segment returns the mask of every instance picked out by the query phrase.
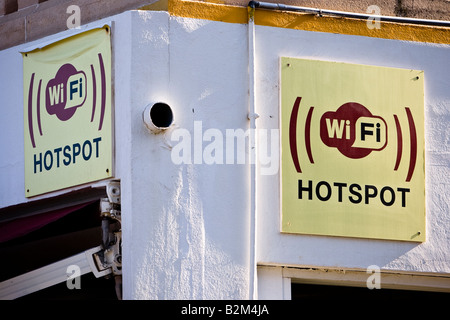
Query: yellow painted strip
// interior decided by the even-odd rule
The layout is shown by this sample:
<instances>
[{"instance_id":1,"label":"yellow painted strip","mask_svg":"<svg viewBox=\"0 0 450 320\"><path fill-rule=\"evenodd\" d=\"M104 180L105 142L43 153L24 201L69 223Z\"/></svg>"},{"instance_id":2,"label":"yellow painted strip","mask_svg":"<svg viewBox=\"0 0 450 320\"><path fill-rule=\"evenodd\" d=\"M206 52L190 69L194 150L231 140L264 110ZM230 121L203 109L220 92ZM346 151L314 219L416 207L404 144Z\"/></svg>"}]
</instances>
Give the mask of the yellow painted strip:
<instances>
[{"instance_id":1,"label":"yellow painted strip","mask_svg":"<svg viewBox=\"0 0 450 320\"><path fill-rule=\"evenodd\" d=\"M438 43L443 44L450 44L450 28L414 25L385 22L380 22L380 29L369 29L364 20L325 16L321 17L311 14L256 9L255 14L255 24L263 26L267 26L319 32L353 35L398 40ZM248 20L248 11L246 7L233 6L217 3L196 1L176 0L168 0L168 12L174 16L225 22L230 23L238 23L245 24Z\"/></svg>"},{"instance_id":2,"label":"yellow painted strip","mask_svg":"<svg viewBox=\"0 0 450 320\"><path fill-rule=\"evenodd\" d=\"M399 40L450 44L450 28L426 26L385 22L380 22L380 29L368 29L366 20L324 16L322 17L312 14L306 14L291 12L276 12L265 10L256 10L255 15L255 24L260 25L296 29L300 30L322 32L344 34Z\"/></svg>"},{"instance_id":3,"label":"yellow painted strip","mask_svg":"<svg viewBox=\"0 0 450 320\"><path fill-rule=\"evenodd\" d=\"M138 9L141 9L139 10L157 11L168 11L168 4L169 0L160 0L148 5L146 5Z\"/></svg>"},{"instance_id":4,"label":"yellow painted strip","mask_svg":"<svg viewBox=\"0 0 450 320\"><path fill-rule=\"evenodd\" d=\"M211 3L193 1L175 0L169 0L169 13L172 15L182 17L193 18L233 23L247 23L248 18L247 13L247 7L240 7Z\"/></svg>"}]
</instances>

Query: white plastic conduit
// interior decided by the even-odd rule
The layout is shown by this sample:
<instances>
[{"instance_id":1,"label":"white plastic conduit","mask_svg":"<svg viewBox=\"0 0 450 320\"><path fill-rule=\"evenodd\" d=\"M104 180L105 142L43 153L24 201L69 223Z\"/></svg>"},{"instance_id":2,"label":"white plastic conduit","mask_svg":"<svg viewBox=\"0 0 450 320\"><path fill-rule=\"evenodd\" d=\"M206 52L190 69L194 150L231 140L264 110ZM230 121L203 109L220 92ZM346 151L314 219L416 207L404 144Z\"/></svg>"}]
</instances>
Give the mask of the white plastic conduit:
<instances>
[{"instance_id":1,"label":"white plastic conduit","mask_svg":"<svg viewBox=\"0 0 450 320\"><path fill-rule=\"evenodd\" d=\"M290 11L307 13L316 14L320 16L325 15L338 16L342 17L368 20L366 19L375 18L380 20L378 21L412 24L424 25L437 26L450 27L450 21L436 20L423 19L419 19L404 17L387 16L356 13L340 11L320 9L314 8L294 6L287 5L275 3L271 3L255 1L250 1L248 6L254 9L257 8L262 9L273 10Z\"/></svg>"}]
</instances>

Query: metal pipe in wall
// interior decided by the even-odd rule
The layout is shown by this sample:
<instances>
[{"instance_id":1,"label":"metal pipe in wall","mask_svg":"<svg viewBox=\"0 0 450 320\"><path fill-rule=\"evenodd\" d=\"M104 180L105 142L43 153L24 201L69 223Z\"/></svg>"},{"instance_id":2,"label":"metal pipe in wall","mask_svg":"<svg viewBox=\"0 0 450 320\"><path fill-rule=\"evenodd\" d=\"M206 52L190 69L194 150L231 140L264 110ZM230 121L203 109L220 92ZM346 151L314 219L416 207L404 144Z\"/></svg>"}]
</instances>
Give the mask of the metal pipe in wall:
<instances>
[{"instance_id":1,"label":"metal pipe in wall","mask_svg":"<svg viewBox=\"0 0 450 320\"><path fill-rule=\"evenodd\" d=\"M272 3L256 1L250 1L248 5L249 7L262 9L288 11L308 13L320 15L320 16L325 15L335 16L358 19L364 19L364 20L376 18L380 21L389 22L412 24L425 25L446 27L450 27L450 21L436 20L423 19L419 19L404 17L387 16L356 13L340 11L320 9L314 8L294 6L281 4L277 3Z\"/></svg>"}]
</instances>

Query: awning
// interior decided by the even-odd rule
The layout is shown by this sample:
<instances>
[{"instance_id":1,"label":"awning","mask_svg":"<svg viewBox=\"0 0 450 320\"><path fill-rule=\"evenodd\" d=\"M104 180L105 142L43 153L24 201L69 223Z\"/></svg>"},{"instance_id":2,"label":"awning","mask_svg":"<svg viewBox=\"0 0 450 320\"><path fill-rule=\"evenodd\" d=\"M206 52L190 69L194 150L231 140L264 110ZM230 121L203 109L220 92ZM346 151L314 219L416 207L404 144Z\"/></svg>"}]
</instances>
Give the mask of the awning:
<instances>
[{"instance_id":1,"label":"awning","mask_svg":"<svg viewBox=\"0 0 450 320\"><path fill-rule=\"evenodd\" d=\"M64 208L43 213L0 223L0 243L1 243L20 237L39 229L45 226L50 223L62 218L67 215L73 212L81 209L95 201L88 202Z\"/></svg>"}]
</instances>

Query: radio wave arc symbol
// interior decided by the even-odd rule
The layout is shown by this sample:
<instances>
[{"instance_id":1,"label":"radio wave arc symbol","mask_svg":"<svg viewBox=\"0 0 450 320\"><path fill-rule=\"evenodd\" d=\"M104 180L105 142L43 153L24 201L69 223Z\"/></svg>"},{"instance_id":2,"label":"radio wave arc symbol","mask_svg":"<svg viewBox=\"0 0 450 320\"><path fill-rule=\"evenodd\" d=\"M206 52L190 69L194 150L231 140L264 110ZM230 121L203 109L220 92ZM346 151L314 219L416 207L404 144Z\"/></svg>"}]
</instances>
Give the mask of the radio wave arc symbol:
<instances>
[{"instance_id":1,"label":"radio wave arc symbol","mask_svg":"<svg viewBox=\"0 0 450 320\"><path fill-rule=\"evenodd\" d=\"M292 110L290 119L289 128L289 138L291 155L296 169L298 173L302 173L299 161L297 147L297 123L299 107L300 107L301 97L297 97ZM312 154L311 145L310 133L311 129L311 121L314 107L310 107L306 118L305 125L305 130L304 134L305 140L305 145L309 161L313 164L314 162Z\"/></svg>"},{"instance_id":2,"label":"radio wave arc symbol","mask_svg":"<svg viewBox=\"0 0 450 320\"><path fill-rule=\"evenodd\" d=\"M98 54L99 61L101 74L101 86L102 84L101 93L102 94L101 101L101 112L99 126L98 130L100 131L102 128L105 110L106 102L106 78L104 65L103 61L102 56L101 54Z\"/></svg>"},{"instance_id":3,"label":"radio wave arc symbol","mask_svg":"<svg viewBox=\"0 0 450 320\"><path fill-rule=\"evenodd\" d=\"M409 107L405 107L405 111L407 116L409 128L410 136L410 159L408 171L406 178L406 182L410 182L412 178L415 169L417 158L417 134L415 125L413 117L411 111ZM394 115L394 119L396 127L397 135L397 153L395 165L393 170L397 171L399 167L401 161L403 149L403 138L401 126L399 121L397 115Z\"/></svg>"},{"instance_id":4,"label":"radio wave arc symbol","mask_svg":"<svg viewBox=\"0 0 450 320\"><path fill-rule=\"evenodd\" d=\"M31 78L30 85L28 95L28 124L31 142L34 149L36 146L34 136L33 128L32 113L32 108L33 86L35 74L34 72L31 76ZM41 135L42 135L42 131L40 117L40 91L41 83L42 79L39 82L38 95L37 108L37 115L38 127Z\"/></svg>"},{"instance_id":5,"label":"radio wave arc symbol","mask_svg":"<svg viewBox=\"0 0 450 320\"><path fill-rule=\"evenodd\" d=\"M101 96L100 115L98 131L102 130L106 106L106 74L102 56L100 52L98 55L98 60L100 71ZM33 124L33 92L36 73L32 73L28 91L28 101L27 105L28 115L28 129L32 146L34 148L36 148L36 143ZM36 105L36 119L40 136L43 136L43 133L41 121L41 91L42 79L40 79L37 90ZM92 112L90 122L93 122L95 113L97 96L97 84L94 67L91 63L90 67L92 76Z\"/></svg>"}]
</instances>

